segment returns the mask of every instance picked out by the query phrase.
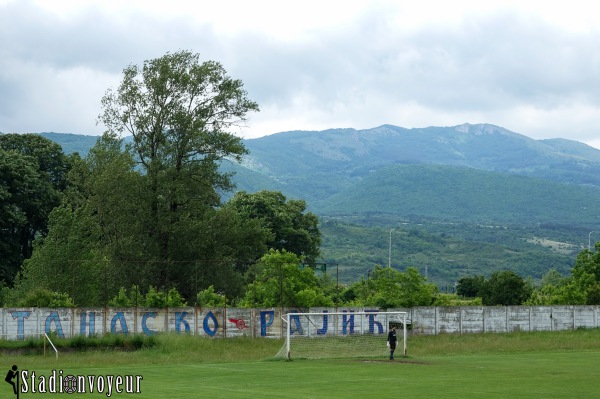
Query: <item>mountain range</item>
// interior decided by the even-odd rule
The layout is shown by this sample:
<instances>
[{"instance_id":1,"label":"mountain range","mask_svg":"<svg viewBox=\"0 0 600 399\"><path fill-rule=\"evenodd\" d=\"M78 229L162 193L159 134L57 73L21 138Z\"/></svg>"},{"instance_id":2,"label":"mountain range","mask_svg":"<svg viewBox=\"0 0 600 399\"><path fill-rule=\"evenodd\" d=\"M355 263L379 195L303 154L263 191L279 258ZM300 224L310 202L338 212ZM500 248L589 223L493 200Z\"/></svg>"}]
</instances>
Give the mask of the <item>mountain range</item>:
<instances>
[{"instance_id":1,"label":"mountain range","mask_svg":"<svg viewBox=\"0 0 600 399\"><path fill-rule=\"evenodd\" d=\"M505 223L541 222L580 223L587 226L600 225L600 150L575 141L563 139L535 140L494 125L484 124L458 126L409 129L388 125L366 130L336 129L317 132L293 131L244 141L250 153L241 164L228 164L227 169L236 172L235 182L239 188L250 192L265 188L279 190L292 197L306 199L312 210L321 215L391 214L400 217L425 217Z\"/></svg>"},{"instance_id":2,"label":"mountain range","mask_svg":"<svg viewBox=\"0 0 600 399\"><path fill-rule=\"evenodd\" d=\"M243 141L249 153L240 164L226 160L221 164L222 170L235 172L233 180L239 190L253 192L266 189L280 191L290 198L305 199L309 209L320 217L323 237L323 255L328 262L344 266L349 278L357 278L376 263L386 264L389 249L403 254L392 262L397 267L432 265L428 275L441 285L448 284L466 274L489 274L496 268L509 268L538 279L551 267L567 274L576 254L590 238L593 230L600 230L600 150L579 142L563 139L536 140L492 124L464 124L448 127L405 128L389 125L364 130L348 129L333 129L321 131L290 131ZM40 133L46 137L61 144L65 153L78 152L83 155L95 143L96 137L72 134ZM391 231L398 227L397 238L392 246Z\"/></svg>"}]
</instances>

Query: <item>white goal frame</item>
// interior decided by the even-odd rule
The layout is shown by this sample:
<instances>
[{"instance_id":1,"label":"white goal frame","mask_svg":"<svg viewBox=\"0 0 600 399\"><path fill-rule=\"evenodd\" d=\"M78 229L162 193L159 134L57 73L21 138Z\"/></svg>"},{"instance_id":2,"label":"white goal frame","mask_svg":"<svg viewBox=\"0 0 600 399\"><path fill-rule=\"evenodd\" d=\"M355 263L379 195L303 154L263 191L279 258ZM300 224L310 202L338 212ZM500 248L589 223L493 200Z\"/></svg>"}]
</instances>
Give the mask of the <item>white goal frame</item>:
<instances>
[{"instance_id":1,"label":"white goal frame","mask_svg":"<svg viewBox=\"0 0 600 399\"><path fill-rule=\"evenodd\" d=\"M402 340L402 355L407 356L407 312L403 311L344 311L342 312L326 312L288 313L283 317L285 332L285 341L284 346L277 355L277 357L285 357L291 361L294 340L300 338L307 340L323 340L329 338L340 340L358 340L360 345L360 340L376 341L381 348L381 355L389 356L389 350L385 349L388 333L392 326L401 327L402 335L398 332L398 348ZM322 357L335 357L335 355L328 356L324 353ZM362 356L357 349L357 356ZM369 356L376 356L380 354L372 354Z\"/></svg>"}]
</instances>

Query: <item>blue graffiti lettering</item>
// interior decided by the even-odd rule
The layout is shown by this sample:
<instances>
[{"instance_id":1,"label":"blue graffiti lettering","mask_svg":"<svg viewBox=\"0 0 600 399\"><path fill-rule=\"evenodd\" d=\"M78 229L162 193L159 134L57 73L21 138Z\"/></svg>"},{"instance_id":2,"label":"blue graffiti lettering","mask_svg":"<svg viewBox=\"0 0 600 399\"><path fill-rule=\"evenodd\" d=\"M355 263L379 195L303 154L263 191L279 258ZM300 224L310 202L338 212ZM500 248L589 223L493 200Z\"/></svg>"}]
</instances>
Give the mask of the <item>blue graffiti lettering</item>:
<instances>
[{"instance_id":1,"label":"blue graffiti lettering","mask_svg":"<svg viewBox=\"0 0 600 399\"><path fill-rule=\"evenodd\" d=\"M123 312L117 312L113 317L111 321L111 333L117 334L117 332L116 324L118 320L121 326L121 333L125 335L128 335L128 329L126 321Z\"/></svg>"},{"instance_id":2,"label":"blue graffiti lettering","mask_svg":"<svg viewBox=\"0 0 600 399\"><path fill-rule=\"evenodd\" d=\"M290 316L290 321L289 321L291 325L290 328L290 335L295 333L295 331L297 331L299 335L303 335L303 331L301 323L299 317L299 315L294 315ZM292 321L294 322L292 325ZM295 328L292 327L295 326Z\"/></svg>"},{"instance_id":3,"label":"blue graffiti lettering","mask_svg":"<svg viewBox=\"0 0 600 399\"><path fill-rule=\"evenodd\" d=\"M327 310L324 310L323 313L324 313L323 318L323 326L322 328L317 330L317 334L320 335L324 335L327 333L328 325L328 319Z\"/></svg>"},{"instance_id":4,"label":"blue graffiti lettering","mask_svg":"<svg viewBox=\"0 0 600 399\"><path fill-rule=\"evenodd\" d=\"M151 317L152 318L156 318L158 313L154 312L145 312L143 316L142 317L142 323L141 321L143 333L150 336L156 334L156 330L150 330L147 325L147 319Z\"/></svg>"},{"instance_id":5,"label":"blue graffiti lettering","mask_svg":"<svg viewBox=\"0 0 600 399\"><path fill-rule=\"evenodd\" d=\"M86 322L86 312L82 311L80 315L80 334L85 336L86 328L87 325L89 328L89 335L90 337L94 335L95 333L95 312L90 312L89 323Z\"/></svg>"},{"instance_id":6,"label":"blue graffiti lettering","mask_svg":"<svg viewBox=\"0 0 600 399\"><path fill-rule=\"evenodd\" d=\"M180 329L180 324L184 324L185 328L185 332L188 333L190 332L190 327L189 323L185 320L185 318L188 313L184 311L185 312L176 312L175 315L175 326L177 333L181 332Z\"/></svg>"},{"instance_id":7,"label":"blue graffiti lettering","mask_svg":"<svg viewBox=\"0 0 600 399\"><path fill-rule=\"evenodd\" d=\"M212 312L213 311L209 311L209 312L205 317L203 323L203 328L205 333L211 337L212 337L216 334L219 325L217 320L215 316ZM209 323L209 319L213 321L214 327L215 328L211 329Z\"/></svg>"},{"instance_id":8,"label":"blue graffiti lettering","mask_svg":"<svg viewBox=\"0 0 600 399\"><path fill-rule=\"evenodd\" d=\"M11 317L12 315L13 319L17 320L17 339L19 340L23 340L24 338L24 319L26 319L30 316L31 312L29 311L19 311L17 312L11 312Z\"/></svg>"},{"instance_id":9,"label":"blue graffiti lettering","mask_svg":"<svg viewBox=\"0 0 600 399\"><path fill-rule=\"evenodd\" d=\"M378 334L382 334L383 332L383 326L381 322L375 321L375 317L377 316L377 310L365 310L365 312L372 312L374 313L368 315L369 325L369 333L374 334L375 332L375 328L374 330L375 324L378 328Z\"/></svg>"},{"instance_id":10,"label":"blue graffiti lettering","mask_svg":"<svg viewBox=\"0 0 600 399\"><path fill-rule=\"evenodd\" d=\"M343 316L342 329L342 333L343 335L352 334L354 333L354 314L350 314L349 318L348 315L344 314ZM349 326L349 333L348 330L348 324Z\"/></svg>"},{"instance_id":11,"label":"blue graffiti lettering","mask_svg":"<svg viewBox=\"0 0 600 399\"><path fill-rule=\"evenodd\" d=\"M64 336L58 314L56 311L52 311L48 316L46 319L45 324L45 331L48 335L51 331L51 323L54 322L56 327L56 331L59 337L64 338Z\"/></svg>"},{"instance_id":12,"label":"blue graffiti lettering","mask_svg":"<svg viewBox=\"0 0 600 399\"><path fill-rule=\"evenodd\" d=\"M274 311L272 310L270 311L261 311L260 313L261 329L261 336L264 336L263 337L267 335L267 328L273 324L274 318ZM266 320L266 316L269 316L269 321Z\"/></svg>"}]
</instances>

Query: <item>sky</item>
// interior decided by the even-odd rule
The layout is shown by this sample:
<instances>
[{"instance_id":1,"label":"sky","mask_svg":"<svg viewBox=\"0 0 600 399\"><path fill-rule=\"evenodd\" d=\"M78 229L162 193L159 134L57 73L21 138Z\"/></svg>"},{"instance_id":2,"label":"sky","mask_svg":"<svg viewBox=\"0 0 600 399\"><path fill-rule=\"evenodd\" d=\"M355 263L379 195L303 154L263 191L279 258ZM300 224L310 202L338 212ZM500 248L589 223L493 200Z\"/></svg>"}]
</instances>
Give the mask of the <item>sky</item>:
<instances>
[{"instance_id":1,"label":"sky","mask_svg":"<svg viewBox=\"0 0 600 399\"><path fill-rule=\"evenodd\" d=\"M535 139L564 138L583 142L600 149L600 15L590 1L482 0L358 1L313 0L293 1L223 1L0 0L0 133L53 132L99 135L106 129L97 123L103 93L120 85L123 68L184 49L200 54L201 61L212 60L220 62L232 78L241 79L250 99L258 103L261 111L249 114L247 125L232 132L247 139L285 131L339 128L370 129L387 123L406 128L484 123L497 125Z\"/></svg>"}]
</instances>

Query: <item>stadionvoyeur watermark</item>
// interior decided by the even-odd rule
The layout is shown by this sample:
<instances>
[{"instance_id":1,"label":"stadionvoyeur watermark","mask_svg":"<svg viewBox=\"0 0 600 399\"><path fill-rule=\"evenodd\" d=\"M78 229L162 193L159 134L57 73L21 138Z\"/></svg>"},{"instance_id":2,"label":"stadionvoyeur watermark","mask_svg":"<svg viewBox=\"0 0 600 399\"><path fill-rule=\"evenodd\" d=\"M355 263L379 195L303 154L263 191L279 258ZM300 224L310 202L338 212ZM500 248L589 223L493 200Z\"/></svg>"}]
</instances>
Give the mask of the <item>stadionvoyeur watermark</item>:
<instances>
[{"instance_id":1,"label":"stadionvoyeur watermark","mask_svg":"<svg viewBox=\"0 0 600 399\"><path fill-rule=\"evenodd\" d=\"M143 376L139 375L95 375L91 374L81 375L66 373L62 370L52 370L48 375L31 370L24 369L19 371L17 365L13 365L11 369L8 370L5 381L12 386L11 390L18 399L20 393L27 394L105 394L107 398L114 395L131 394L140 394Z\"/></svg>"}]
</instances>

